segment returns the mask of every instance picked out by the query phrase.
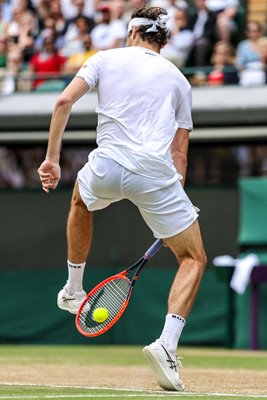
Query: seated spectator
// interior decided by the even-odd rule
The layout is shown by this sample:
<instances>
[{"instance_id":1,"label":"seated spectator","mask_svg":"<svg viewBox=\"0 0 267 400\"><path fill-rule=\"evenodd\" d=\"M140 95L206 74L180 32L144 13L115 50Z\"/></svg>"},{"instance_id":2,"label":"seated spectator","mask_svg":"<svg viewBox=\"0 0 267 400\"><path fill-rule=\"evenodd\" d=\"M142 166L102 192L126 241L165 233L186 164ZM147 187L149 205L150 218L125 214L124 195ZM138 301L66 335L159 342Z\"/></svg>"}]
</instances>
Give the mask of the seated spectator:
<instances>
[{"instance_id":1,"label":"seated spectator","mask_svg":"<svg viewBox=\"0 0 267 400\"><path fill-rule=\"evenodd\" d=\"M265 77L264 66L261 55L259 46L260 40L263 36L263 29L261 24L257 21L248 21L247 28L246 32L247 38L239 43L237 47L237 56L236 63L237 67L240 71L240 84L243 86L249 86L260 85L265 83Z\"/></svg>"},{"instance_id":2,"label":"seated spectator","mask_svg":"<svg viewBox=\"0 0 267 400\"><path fill-rule=\"evenodd\" d=\"M208 66L210 63L210 59L212 54L212 50L214 45L218 40L216 30L216 14L208 9L206 5L206 0L194 0L194 8L190 15L188 19L188 26L193 32L194 36L194 40L192 49L190 54L189 61L190 65L196 66Z\"/></svg>"},{"instance_id":3,"label":"seated spectator","mask_svg":"<svg viewBox=\"0 0 267 400\"><path fill-rule=\"evenodd\" d=\"M185 65L192 48L194 39L193 33L188 27L188 23L186 11L182 9L177 9L174 17L175 25L173 29L170 33L170 37L168 41L166 46L161 50L161 54L175 64L176 66L181 67Z\"/></svg>"},{"instance_id":4,"label":"seated spectator","mask_svg":"<svg viewBox=\"0 0 267 400\"><path fill-rule=\"evenodd\" d=\"M208 75L207 81L209 85L214 85L218 86L223 85L238 84L239 79L238 78L238 73L235 67L235 50L228 42L220 41L215 44L212 55L211 59L211 63L213 67L212 71Z\"/></svg>"},{"instance_id":5,"label":"seated spectator","mask_svg":"<svg viewBox=\"0 0 267 400\"><path fill-rule=\"evenodd\" d=\"M64 37L56 28L56 23L54 19L50 17L45 19L43 27L35 41L35 46L36 50L39 50L42 46L43 40L43 36L46 35L51 35L55 37L55 43L57 50L61 50L64 44Z\"/></svg>"},{"instance_id":6,"label":"seated spectator","mask_svg":"<svg viewBox=\"0 0 267 400\"><path fill-rule=\"evenodd\" d=\"M123 21L124 26L127 26L129 21L125 22L124 17L126 11L126 7L125 0L109 0L108 6L109 6L111 14L111 20L123 20Z\"/></svg>"},{"instance_id":7,"label":"seated spectator","mask_svg":"<svg viewBox=\"0 0 267 400\"><path fill-rule=\"evenodd\" d=\"M84 16L93 18L93 17L95 13L95 6L98 2L98 0L85 0L87 1L81 0L60 0L61 2L61 7L64 18L67 20L75 19L78 16Z\"/></svg>"},{"instance_id":8,"label":"seated spectator","mask_svg":"<svg viewBox=\"0 0 267 400\"><path fill-rule=\"evenodd\" d=\"M1 0L0 1L0 35L5 34L7 32L8 24L6 20L5 21L4 10L4 6L2 2L1 1Z\"/></svg>"},{"instance_id":9,"label":"seated spectator","mask_svg":"<svg viewBox=\"0 0 267 400\"><path fill-rule=\"evenodd\" d=\"M14 8L12 15L12 19L8 27L7 32L10 44L12 43L19 48L22 53L24 62L28 62L33 54L35 50L34 46L35 42L35 38L37 35L37 21L34 15L31 11L20 8Z\"/></svg>"},{"instance_id":10,"label":"seated spectator","mask_svg":"<svg viewBox=\"0 0 267 400\"><path fill-rule=\"evenodd\" d=\"M123 19L128 26L128 24L131 18L131 16L133 12L136 8L140 8L144 6L146 4L146 0L128 0L125 4L125 13L124 11Z\"/></svg>"},{"instance_id":11,"label":"seated spectator","mask_svg":"<svg viewBox=\"0 0 267 400\"><path fill-rule=\"evenodd\" d=\"M79 69L86 60L94 54L96 53L96 50L93 50L92 47L91 38L89 34L85 34L83 37L83 51L76 53L75 53L68 58L65 64L64 68L64 72L67 74L76 74Z\"/></svg>"},{"instance_id":12,"label":"seated spectator","mask_svg":"<svg viewBox=\"0 0 267 400\"><path fill-rule=\"evenodd\" d=\"M67 24L65 32L71 31L72 29L76 29L76 23L77 19L81 17L85 20L88 27L88 32L86 33L91 33L91 32L95 25L95 22L94 17L90 16L87 15L86 10L86 5L89 3L82 0L71 0L72 5L75 6L75 13L73 17L71 18L66 18Z\"/></svg>"},{"instance_id":13,"label":"seated spectator","mask_svg":"<svg viewBox=\"0 0 267 400\"><path fill-rule=\"evenodd\" d=\"M90 23L87 17L82 16L78 16L73 23L69 24L67 31L64 37L64 44L61 52L64 56L68 57L79 52L83 52L83 39L84 35L89 34L91 31L92 26L90 26Z\"/></svg>"},{"instance_id":14,"label":"seated spectator","mask_svg":"<svg viewBox=\"0 0 267 400\"><path fill-rule=\"evenodd\" d=\"M11 148L1 146L0 149L0 188L19 188L23 187L24 183L23 174L20 167L19 167L17 158L15 153Z\"/></svg>"},{"instance_id":15,"label":"seated spectator","mask_svg":"<svg viewBox=\"0 0 267 400\"><path fill-rule=\"evenodd\" d=\"M167 12L169 17L169 19L167 23L168 28L172 31L175 27L175 16L177 9L182 9L186 11L187 13L188 7L188 2L185 0L153 0L150 2L150 6L156 6L164 8Z\"/></svg>"},{"instance_id":16,"label":"seated spectator","mask_svg":"<svg viewBox=\"0 0 267 400\"><path fill-rule=\"evenodd\" d=\"M32 57L29 64L29 70L31 73L43 75L54 75L62 72L65 62L65 57L59 54L56 48L55 43L55 37L52 35L43 35L43 42L42 47L39 52ZM45 82L45 78L40 78L33 81L33 90L37 88Z\"/></svg>"},{"instance_id":17,"label":"seated spectator","mask_svg":"<svg viewBox=\"0 0 267 400\"><path fill-rule=\"evenodd\" d=\"M91 35L92 42L93 48L99 50L103 50L121 47L125 45L127 36L127 27L124 21L120 19L112 19L112 14L110 6L106 5L101 5L98 9L101 14L101 19L97 26L92 30Z\"/></svg>"},{"instance_id":18,"label":"seated spectator","mask_svg":"<svg viewBox=\"0 0 267 400\"><path fill-rule=\"evenodd\" d=\"M209 10L217 14L216 23L217 33L219 40L231 42L231 37L238 29L236 21L235 21L240 4L239 0L206 0L206 5Z\"/></svg>"},{"instance_id":19,"label":"seated spectator","mask_svg":"<svg viewBox=\"0 0 267 400\"><path fill-rule=\"evenodd\" d=\"M53 21L53 27L56 31L57 37L61 37L65 34L66 30L66 21L62 13L60 0L54 0L49 3L49 15L47 19L50 19L50 21ZM46 20L44 21L45 27L48 27L47 24Z\"/></svg>"},{"instance_id":20,"label":"seated spectator","mask_svg":"<svg viewBox=\"0 0 267 400\"><path fill-rule=\"evenodd\" d=\"M17 88L17 80L18 74L21 70L22 66L22 54L18 48L10 48L7 53L6 63L5 67L0 69L0 93L3 95L9 95L15 92Z\"/></svg>"}]
</instances>

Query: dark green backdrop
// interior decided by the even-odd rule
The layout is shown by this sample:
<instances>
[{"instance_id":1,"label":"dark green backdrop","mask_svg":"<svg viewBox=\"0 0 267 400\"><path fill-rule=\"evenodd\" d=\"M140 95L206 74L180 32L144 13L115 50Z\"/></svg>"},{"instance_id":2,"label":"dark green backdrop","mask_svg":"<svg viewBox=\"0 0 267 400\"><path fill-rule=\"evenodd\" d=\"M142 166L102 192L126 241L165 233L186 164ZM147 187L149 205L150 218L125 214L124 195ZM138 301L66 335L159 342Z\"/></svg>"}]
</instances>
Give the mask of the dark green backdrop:
<instances>
[{"instance_id":1,"label":"dark green backdrop","mask_svg":"<svg viewBox=\"0 0 267 400\"><path fill-rule=\"evenodd\" d=\"M1 202L0 271L1 275L0 290L2 297L0 312L0 340L4 343L147 343L158 336L163 326L168 291L176 270L176 261L168 249L164 248L146 268L137 284L130 304L124 316L112 330L101 337L89 340L81 336L75 329L73 316L57 309L56 302L57 293L65 283L67 273L65 265L66 253L65 226L71 195L70 191L58 190L48 195L39 191L0 191ZM208 265L198 298L185 328L181 343L200 345L225 345L229 343L228 330L229 312L227 298L229 290L226 281L218 278L216 271L212 264L212 260L216 255L226 254L237 255L236 243L238 228L238 194L236 188L204 189L195 190L191 189L188 193L194 204L200 207L200 222L208 258ZM100 280L130 264L153 242L154 238L143 222L137 211L130 203L125 201L94 214L94 242L88 262L85 278L85 285L88 290ZM249 341L249 309L250 287L243 296L237 296L235 300L236 309L234 347L247 348ZM267 319L262 306L260 326L260 348L267 348L266 328ZM261 288L262 305L267 300L266 285Z\"/></svg>"}]
</instances>

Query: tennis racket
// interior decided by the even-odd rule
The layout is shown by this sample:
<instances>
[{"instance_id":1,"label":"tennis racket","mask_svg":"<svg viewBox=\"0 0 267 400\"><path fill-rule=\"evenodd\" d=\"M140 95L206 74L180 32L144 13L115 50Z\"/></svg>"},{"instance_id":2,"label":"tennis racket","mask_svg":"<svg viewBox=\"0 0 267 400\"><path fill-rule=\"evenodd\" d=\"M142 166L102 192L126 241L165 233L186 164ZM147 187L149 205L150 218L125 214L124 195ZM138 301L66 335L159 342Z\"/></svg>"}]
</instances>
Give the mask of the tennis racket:
<instances>
[{"instance_id":1,"label":"tennis racket","mask_svg":"<svg viewBox=\"0 0 267 400\"><path fill-rule=\"evenodd\" d=\"M100 335L107 331L117 322L124 312L128 304L132 291L141 271L146 263L159 251L163 244L161 239L157 239L140 259L127 269L102 281L94 288L90 291L80 307L76 316L76 327L81 334L88 337L92 337ZM95 321L93 318L93 312L98 308L106 308L108 311L108 316L106 320L100 323ZM126 275L131 275L131 278Z\"/></svg>"}]
</instances>

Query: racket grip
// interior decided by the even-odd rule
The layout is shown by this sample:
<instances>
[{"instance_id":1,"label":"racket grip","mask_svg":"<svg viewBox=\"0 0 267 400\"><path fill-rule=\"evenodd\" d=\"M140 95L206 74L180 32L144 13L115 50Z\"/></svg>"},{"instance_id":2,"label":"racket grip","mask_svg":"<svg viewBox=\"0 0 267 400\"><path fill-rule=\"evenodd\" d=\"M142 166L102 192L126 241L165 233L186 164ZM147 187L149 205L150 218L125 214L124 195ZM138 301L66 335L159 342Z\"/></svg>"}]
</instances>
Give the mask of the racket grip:
<instances>
[{"instance_id":1,"label":"racket grip","mask_svg":"<svg viewBox=\"0 0 267 400\"><path fill-rule=\"evenodd\" d=\"M158 252L163 245L163 243L161 239L159 239L155 241L146 252L144 256L145 258L149 260L150 259Z\"/></svg>"}]
</instances>

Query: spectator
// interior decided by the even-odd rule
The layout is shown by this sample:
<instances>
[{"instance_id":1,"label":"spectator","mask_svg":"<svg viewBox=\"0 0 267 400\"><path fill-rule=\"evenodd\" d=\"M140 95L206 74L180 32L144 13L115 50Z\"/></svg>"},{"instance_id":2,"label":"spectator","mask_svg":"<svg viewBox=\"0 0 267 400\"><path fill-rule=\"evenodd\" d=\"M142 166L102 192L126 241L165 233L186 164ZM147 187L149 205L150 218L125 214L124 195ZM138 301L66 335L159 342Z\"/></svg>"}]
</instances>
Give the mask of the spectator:
<instances>
[{"instance_id":1,"label":"spectator","mask_svg":"<svg viewBox=\"0 0 267 400\"><path fill-rule=\"evenodd\" d=\"M259 21L248 21L247 28L246 32L247 38L243 40L238 44L237 49L237 58L236 63L237 67L240 71L240 84L243 86L249 86L262 85L265 81L265 76L264 65L261 54L260 49L260 40L263 36L263 28Z\"/></svg>"},{"instance_id":2,"label":"spectator","mask_svg":"<svg viewBox=\"0 0 267 400\"><path fill-rule=\"evenodd\" d=\"M95 13L95 3L97 3L97 0L85 0L87 1L81 0L60 0L61 2L61 6L64 17L67 20L75 19L78 16L82 15L84 16L93 18Z\"/></svg>"},{"instance_id":3,"label":"spectator","mask_svg":"<svg viewBox=\"0 0 267 400\"><path fill-rule=\"evenodd\" d=\"M0 0L0 25L2 25L2 27L7 27L7 26L11 19L11 4L6 0Z\"/></svg>"},{"instance_id":4,"label":"spectator","mask_svg":"<svg viewBox=\"0 0 267 400\"><path fill-rule=\"evenodd\" d=\"M22 65L22 54L18 47L17 49L13 47L8 50L6 64L5 68L1 68L1 88L0 93L3 95L9 95L15 92L16 88L17 80L18 73L21 71Z\"/></svg>"},{"instance_id":5,"label":"spectator","mask_svg":"<svg viewBox=\"0 0 267 400\"><path fill-rule=\"evenodd\" d=\"M167 25L171 32L175 27L176 23L175 22L175 16L177 9L181 9L186 11L187 13L188 7L188 2L185 0L153 0L150 2L151 6L158 6L163 8L167 11L169 18Z\"/></svg>"},{"instance_id":6,"label":"spectator","mask_svg":"<svg viewBox=\"0 0 267 400\"><path fill-rule=\"evenodd\" d=\"M123 17L123 18L126 24L128 25L129 22L132 14L135 9L143 7L146 3L146 0L128 0L125 4L125 11Z\"/></svg>"},{"instance_id":7,"label":"spectator","mask_svg":"<svg viewBox=\"0 0 267 400\"><path fill-rule=\"evenodd\" d=\"M193 45L193 39L194 41L193 33L188 27L188 23L186 11L182 9L177 9L174 16L175 24L174 28L171 32L170 37L166 46L161 50L161 54L172 62L179 67L181 67L185 65Z\"/></svg>"},{"instance_id":8,"label":"spectator","mask_svg":"<svg viewBox=\"0 0 267 400\"><path fill-rule=\"evenodd\" d=\"M220 41L215 44L212 55L211 60L213 67L212 71L208 75L208 84L217 86L221 85L238 84L238 73L235 67L235 50L228 42Z\"/></svg>"},{"instance_id":9,"label":"spectator","mask_svg":"<svg viewBox=\"0 0 267 400\"><path fill-rule=\"evenodd\" d=\"M43 36L50 35L52 35L55 39L55 43L57 50L61 50L64 44L64 37L56 28L56 23L54 19L50 17L45 19L43 28L35 41L35 46L36 50L39 50L42 46L43 40Z\"/></svg>"},{"instance_id":10,"label":"spectator","mask_svg":"<svg viewBox=\"0 0 267 400\"><path fill-rule=\"evenodd\" d=\"M65 61L65 57L59 54L56 48L55 43L55 39L54 35L49 34L48 36L45 31L45 33L43 36L43 45L40 51L31 58L29 65L29 70L31 73L47 75L52 75L60 73L63 69ZM37 88L45 82L45 78L38 78L33 83L33 89Z\"/></svg>"},{"instance_id":11,"label":"spectator","mask_svg":"<svg viewBox=\"0 0 267 400\"><path fill-rule=\"evenodd\" d=\"M216 23L217 32L219 40L227 41L230 42L232 34L238 30L236 21L235 21L240 4L239 0L206 0L206 5L209 10L217 14Z\"/></svg>"},{"instance_id":12,"label":"spectator","mask_svg":"<svg viewBox=\"0 0 267 400\"><path fill-rule=\"evenodd\" d=\"M6 34L8 26L6 19L5 21L4 11L4 7L3 0L0 0L0 35L5 34Z\"/></svg>"},{"instance_id":13,"label":"spectator","mask_svg":"<svg viewBox=\"0 0 267 400\"><path fill-rule=\"evenodd\" d=\"M127 30L126 25L124 21L120 19L112 19L112 15L110 6L106 5L101 5L98 10L101 12L101 20L99 24L92 30L91 34L92 44L94 49L100 50L104 50L108 49L121 47L125 45L126 40L127 36Z\"/></svg>"},{"instance_id":14,"label":"spectator","mask_svg":"<svg viewBox=\"0 0 267 400\"><path fill-rule=\"evenodd\" d=\"M37 22L32 12L30 11L24 10L21 8L15 8L12 15L13 16L12 20L9 25L7 33L8 33L10 43L14 43L19 48L22 53L23 59L24 62L28 62L34 53L34 49L35 37L37 34Z\"/></svg>"},{"instance_id":15,"label":"spectator","mask_svg":"<svg viewBox=\"0 0 267 400\"><path fill-rule=\"evenodd\" d=\"M85 34L83 37L83 51L76 53L75 53L68 58L65 64L64 68L64 72L67 74L71 74L71 75L76 73L84 62L96 52L97 51L92 49L92 45L91 38L89 34Z\"/></svg>"},{"instance_id":16,"label":"spectator","mask_svg":"<svg viewBox=\"0 0 267 400\"><path fill-rule=\"evenodd\" d=\"M0 187L9 188L19 188L23 187L24 183L23 175L22 171L19 167L17 160L15 152L10 149L6 147L0 147Z\"/></svg>"},{"instance_id":17,"label":"spectator","mask_svg":"<svg viewBox=\"0 0 267 400\"><path fill-rule=\"evenodd\" d=\"M119 20L123 18L125 11L126 7L125 6L125 1L123 0L110 0L109 2L109 6L111 13L111 20ZM125 21L124 24L126 23Z\"/></svg>"},{"instance_id":18,"label":"spectator","mask_svg":"<svg viewBox=\"0 0 267 400\"><path fill-rule=\"evenodd\" d=\"M215 43L218 40L216 30L216 14L208 9L206 5L206 0L194 0L194 8L192 12L189 16L188 23L188 27L193 31L194 37L194 41L192 49L190 55L190 65L197 66L208 66L210 63L210 59L212 54L212 50Z\"/></svg>"},{"instance_id":19,"label":"spectator","mask_svg":"<svg viewBox=\"0 0 267 400\"><path fill-rule=\"evenodd\" d=\"M95 25L95 21L93 17L88 16L86 13L86 4L88 4L83 1L85 0L72 0L72 4L76 7L75 9L75 13L74 17L70 18L67 19L66 33L67 32L73 30L71 29L76 29L76 23L77 19L81 17L85 20L87 20L88 30L87 34L91 32Z\"/></svg>"},{"instance_id":20,"label":"spectator","mask_svg":"<svg viewBox=\"0 0 267 400\"><path fill-rule=\"evenodd\" d=\"M49 18L53 20L54 22L54 28L56 32L58 37L60 37L64 35L66 31L66 20L65 20L61 9L61 5L60 0L54 0L50 2L49 7Z\"/></svg>"},{"instance_id":21,"label":"spectator","mask_svg":"<svg viewBox=\"0 0 267 400\"><path fill-rule=\"evenodd\" d=\"M67 31L64 38L64 45L62 49L62 54L68 57L79 52L83 52L83 39L84 35L88 34L92 31L92 26L90 22L87 17L82 16L78 16L73 22L69 24Z\"/></svg>"},{"instance_id":22,"label":"spectator","mask_svg":"<svg viewBox=\"0 0 267 400\"><path fill-rule=\"evenodd\" d=\"M50 18L50 4L51 4L49 0L37 0L37 3L35 9L38 20L38 30L39 32L43 30L44 29L45 21Z\"/></svg>"}]
</instances>

